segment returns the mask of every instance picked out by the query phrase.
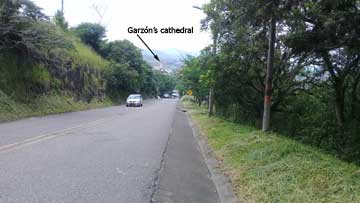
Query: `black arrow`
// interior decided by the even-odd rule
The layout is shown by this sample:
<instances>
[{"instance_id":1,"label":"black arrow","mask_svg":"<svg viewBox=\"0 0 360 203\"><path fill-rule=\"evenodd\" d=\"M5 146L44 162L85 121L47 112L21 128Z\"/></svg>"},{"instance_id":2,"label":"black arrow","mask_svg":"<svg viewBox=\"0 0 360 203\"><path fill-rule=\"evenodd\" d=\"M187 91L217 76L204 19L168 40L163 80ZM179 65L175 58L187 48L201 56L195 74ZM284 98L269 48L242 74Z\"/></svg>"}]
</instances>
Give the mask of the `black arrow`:
<instances>
[{"instance_id":1,"label":"black arrow","mask_svg":"<svg viewBox=\"0 0 360 203\"><path fill-rule=\"evenodd\" d=\"M138 37L144 44L149 50L153 55L156 60L160 62L160 60L158 56L158 55L155 54L144 41L141 37L137 34Z\"/></svg>"}]
</instances>

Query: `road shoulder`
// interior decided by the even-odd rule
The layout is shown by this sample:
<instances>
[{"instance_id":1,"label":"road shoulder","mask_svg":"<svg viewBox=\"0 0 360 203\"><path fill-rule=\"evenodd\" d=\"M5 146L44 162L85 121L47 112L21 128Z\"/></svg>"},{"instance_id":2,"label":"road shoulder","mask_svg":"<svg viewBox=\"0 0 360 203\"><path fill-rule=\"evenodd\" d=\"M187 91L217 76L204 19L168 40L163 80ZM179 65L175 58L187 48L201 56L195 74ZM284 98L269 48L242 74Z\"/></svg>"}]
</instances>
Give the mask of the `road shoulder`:
<instances>
[{"instance_id":1,"label":"road shoulder","mask_svg":"<svg viewBox=\"0 0 360 203\"><path fill-rule=\"evenodd\" d=\"M238 200L233 190L233 188L228 177L225 176L221 170L221 166L219 162L215 157L211 148L208 144L206 140L199 135L201 135L199 130L195 123L195 122L192 121L191 116L187 113L189 123L193 131L194 138L197 140L202 155L208 168L210 174L217 191L219 199L219 202L224 203L234 203L238 202Z\"/></svg>"},{"instance_id":2,"label":"road shoulder","mask_svg":"<svg viewBox=\"0 0 360 203\"><path fill-rule=\"evenodd\" d=\"M178 107L175 117L173 128L164 157L156 186L156 189L151 202L161 203L166 202L198 202L215 203L219 202L219 199L216 188L211 178L211 174L202 154L197 139L193 136L193 131L188 121L187 115Z\"/></svg>"}]
</instances>

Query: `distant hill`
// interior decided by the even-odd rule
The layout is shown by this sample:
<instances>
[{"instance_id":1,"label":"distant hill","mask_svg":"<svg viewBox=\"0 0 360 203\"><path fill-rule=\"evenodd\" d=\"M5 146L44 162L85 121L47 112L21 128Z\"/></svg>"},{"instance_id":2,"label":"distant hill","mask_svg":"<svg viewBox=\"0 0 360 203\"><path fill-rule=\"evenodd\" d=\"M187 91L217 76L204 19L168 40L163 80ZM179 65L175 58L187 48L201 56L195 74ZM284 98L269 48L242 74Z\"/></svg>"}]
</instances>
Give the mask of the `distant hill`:
<instances>
[{"instance_id":1,"label":"distant hill","mask_svg":"<svg viewBox=\"0 0 360 203\"><path fill-rule=\"evenodd\" d=\"M147 50L142 50L142 53L145 61L155 69L158 70L162 69L168 72L172 72L176 70L182 66L183 64L182 59L186 57L188 55L192 55L196 56L198 54L194 52L192 53L183 51L175 49L169 49L167 50L154 50L155 53L159 56L161 63L160 63L154 59L153 55Z\"/></svg>"}]
</instances>

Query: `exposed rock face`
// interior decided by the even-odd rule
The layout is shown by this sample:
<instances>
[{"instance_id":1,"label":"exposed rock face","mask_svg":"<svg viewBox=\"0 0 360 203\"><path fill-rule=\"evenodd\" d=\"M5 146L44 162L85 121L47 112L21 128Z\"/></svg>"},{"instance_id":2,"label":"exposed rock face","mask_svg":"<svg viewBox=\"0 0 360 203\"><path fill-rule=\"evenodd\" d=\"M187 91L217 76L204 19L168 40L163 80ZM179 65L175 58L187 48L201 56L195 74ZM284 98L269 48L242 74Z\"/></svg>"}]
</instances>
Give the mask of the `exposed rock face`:
<instances>
[{"instance_id":1,"label":"exposed rock face","mask_svg":"<svg viewBox=\"0 0 360 203\"><path fill-rule=\"evenodd\" d=\"M80 65L76 64L71 60L63 61L54 55L46 58L42 58L30 61L18 57L12 53L0 56L0 69L3 74L0 77L0 90L5 94L13 97L17 100L23 100L30 99L39 95L45 95L51 93L64 93L73 95L78 100L89 102L94 98L101 99L105 97L105 81L102 76L102 70L96 67L92 67L88 65Z\"/></svg>"},{"instance_id":2,"label":"exposed rock face","mask_svg":"<svg viewBox=\"0 0 360 203\"><path fill-rule=\"evenodd\" d=\"M53 88L59 88L63 91L69 91L75 94L77 98L89 102L95 97L98 98L103 98L105 95L105 82L102 76L102 71L95 67L91 67L87 65L76 65L71 61L67 61L63 63L58 59L47 60L48 64L47 67L52 78L54 78L56 82L52 84Z\"/></svg>"}]
</instances>

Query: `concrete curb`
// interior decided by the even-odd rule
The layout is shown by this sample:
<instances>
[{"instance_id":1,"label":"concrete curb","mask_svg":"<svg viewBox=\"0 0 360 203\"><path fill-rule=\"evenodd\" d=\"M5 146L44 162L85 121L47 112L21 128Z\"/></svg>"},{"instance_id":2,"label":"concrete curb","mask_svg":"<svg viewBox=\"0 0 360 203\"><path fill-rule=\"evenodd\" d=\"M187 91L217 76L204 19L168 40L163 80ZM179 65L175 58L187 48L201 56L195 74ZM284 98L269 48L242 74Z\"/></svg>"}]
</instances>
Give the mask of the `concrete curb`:
<instances>
[{"instance_id":1,"label":"concrete curb","mask_svg":"<svg viewBox=\"0 0 360 203\"><path fill-rule=\"evenodd\" d=\"M208 145L207 142L199 135L201 134L195 123L193 122L189 113L186 113L187 117L187 119L192 129L195 139L198 143L201 153L204 159L210 174L211 178L212 179L217 191L219 197L220 203L235 203L239 202L239 201L234 193L232 186L228 178L219 170L220 166L219 161L215 158L214 158L212 150Z\"/></svg>"}]
</instances>

